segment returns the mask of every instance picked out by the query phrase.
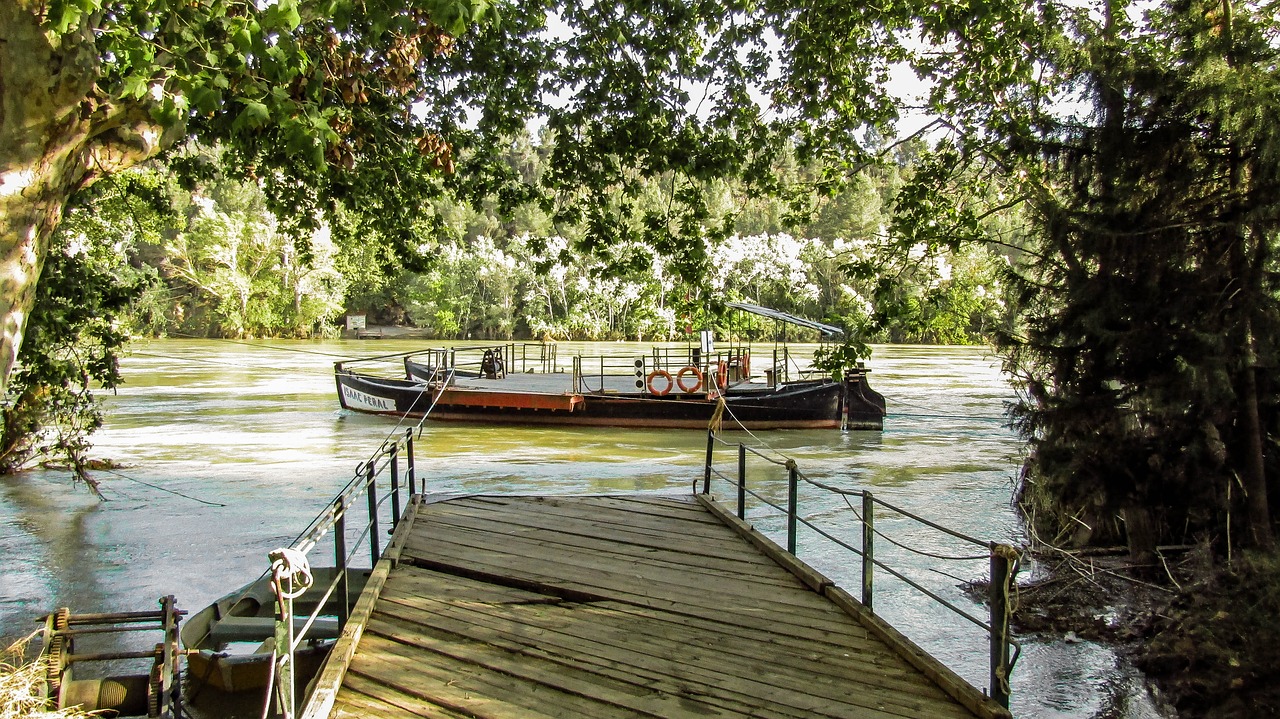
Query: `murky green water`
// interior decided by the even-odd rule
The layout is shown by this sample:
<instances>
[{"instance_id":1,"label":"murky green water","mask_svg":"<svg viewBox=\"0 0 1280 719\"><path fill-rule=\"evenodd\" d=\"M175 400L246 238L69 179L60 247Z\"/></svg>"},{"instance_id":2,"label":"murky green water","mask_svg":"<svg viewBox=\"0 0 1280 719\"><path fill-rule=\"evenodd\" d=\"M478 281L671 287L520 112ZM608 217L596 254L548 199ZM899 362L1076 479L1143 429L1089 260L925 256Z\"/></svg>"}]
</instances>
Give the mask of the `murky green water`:
<instances>
[{"instance_id":1,"label":"murky green water","mask_svg":"<svg viewBox=\"0 0 1280 719\"><path fill-rule=\"evenodd\" d=\"M149 609L162 594L176 594L181 607L194 610L255 577L267 566L267 551L288 544L397 425L390 419L340 412L331 371L334 359L419 349L417 340L243 343L169 340L138 343L123 364L126 383L108 402L108 424L97 437L95 455L121 462L124 469L98 473L109 501L97 502L58 471L38 471L0 481L0 638L16 637L34 628L34 617L60 605L86 612ZM871 490L883 499L979 538L1018 543L1023 536L1009 499L1022 446L1002 422L1003 407L1013 397L994 359L982 348L876 347L871 384L887 397L890 412L883 432L779 431L735 437L794 457L805 475L826 484ZM429 423L417 444L418 472L431 492L583 493L629 491L686 491L700 475L706 435L690 431L523 428ZM1013 678L1014 714L1031 717L1155 716L1136 679L1106 647L1029 640ZM881 574L877 581L876 610L979 687L986 685L986 643L977 629ZM963 594L960 583L986 576L986 562L937 562L882 544L876 548L881 559L981 617L986 610ZM858 594L858 559L807 532L801 534L800 556ZM812 521L857 545L851 514L841 498L806 485L800 504ZM902 518L885 515L878 520L880 530L909 546L951 556L974 553ZM758 460L751 463L750 480L766 496L785 503L785 471ZM783 522L757 502L750 519L780 539ZM647 345L605 344L588 352L644 353ZM566 342L558 348L563 362L583 347ZM719 465L730 472L735 458L723 451Z\"/></svg>"}]
</instances>

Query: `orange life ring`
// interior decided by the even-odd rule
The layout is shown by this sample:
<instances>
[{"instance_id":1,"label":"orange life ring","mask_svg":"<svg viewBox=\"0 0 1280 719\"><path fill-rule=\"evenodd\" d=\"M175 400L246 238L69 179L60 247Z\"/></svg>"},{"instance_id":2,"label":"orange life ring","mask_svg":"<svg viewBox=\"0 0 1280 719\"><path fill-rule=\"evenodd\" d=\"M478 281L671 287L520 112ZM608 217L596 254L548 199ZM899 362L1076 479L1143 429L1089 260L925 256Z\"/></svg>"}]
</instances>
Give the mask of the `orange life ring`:
<instances>
[{"instance_id":1,"label":"orange life ring","mask_svg":"<svg viewBox=\"0 0 1280 719\"><path fill-rule=\"evenodd\" d=\"M678 372L675 381L676 385L680 388L683 393L690 394L696 392L702 387L704 378L700 369L695 366L690 365L685 367ZM695 383L691 386L686 386L684 379L691 372L695 378Z\"/></svg>"},{"instance_id":2,"label":"orange life ring","mask_svg":"<svg viewBox=\"0 0 1280 719\"><path fill-rule=\"evenodd\" d=\"M749 361L750 355L748 351L740 355L740 363L743 379L750 379L750 370Z\"/></svg>"},{"instance_id":3,"label":"orange life ring","mask_svg":"<svg viewBox=\"0 0 1280 719\"><path fill-rule=\"evenodd\" d=\"M726 389L728 382L728 362L721 360L718 365L716 375L717 384L720 389Z\"/></svg>"},{"instance_id":4,"label":"orange life ring","mask_svg":"<svg viewBox=\"0 0 1280 719\"><path fill-rule=\"evenodd\" d=\"M661 369L652 372L647 376L646 385L651 393L658 396L664 396L670 393L675 384L670 373ZM654 379L662 376L666 381L666 385L661 391L654 387Z\"/></svg>"}]
</instances>

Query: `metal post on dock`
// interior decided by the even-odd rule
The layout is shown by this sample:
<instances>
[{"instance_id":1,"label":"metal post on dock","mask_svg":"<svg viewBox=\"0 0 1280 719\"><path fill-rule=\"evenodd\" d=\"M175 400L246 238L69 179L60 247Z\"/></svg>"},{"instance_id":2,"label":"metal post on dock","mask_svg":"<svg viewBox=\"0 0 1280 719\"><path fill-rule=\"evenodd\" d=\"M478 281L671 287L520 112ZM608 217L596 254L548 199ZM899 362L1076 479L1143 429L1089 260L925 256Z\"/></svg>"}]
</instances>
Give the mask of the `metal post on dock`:
<instances>
[{"instance_id":1,"label":"metal post on dock","mask_svg":"<svg viewBox=\"0 0 1280 719\"><path fill-rule=\"evenodd\" d=\"M710 491L710 486L713 456L714 443L715 439L714 430L708 428L706 452L702 493L707 495Z\"/></svg>"},{"instance_id":2,"label":"metal post on dock","mask_svg":"<svg viewBox=\"0 0 1280 719\"><path fill-rule=\"evenodd\" d=\"M293 616L292 579L289 579L289 590L283 593L283 599L276 601L277 615L274 637L276 649L272 661L277 662L276 670L276 688L277 712L279 716L290 718L295 717L295 692L293 659L294 627Z\"/></svg>"},{"instance_id":3,"label":"metal post on dock","mask_svg":"<svg viewBox=\"0 0 1280 719\"><path fill-rule=\"evenodd\" d=\"M410 428L405 430L405 439L407 466L408 488L410 498L417 493L415 470L414 441L413 434L413 429Z\"/></svg>"},{"instance_id":4,"label":"metal post on dock","mask_svg":"<svg viewBox=\"0 0 1280 719\"><path fill-rule=\"evenodd\" d=\"M1003 707L1008 708L1010 695L1009 676L1010 669L1009 642L1009 593L1011 589L1012 574L1010 557L1017 557L1016 550L1006 545L991 543L989 600L991 633L990 638L990 696Z\"/></svg>"},{"instance_id":5,"label":"metal post on dock","mask_svg":"<svg viewBox=\"0 0 1280 719\"><path fill-rule=\"evenodd\" d=\"M336 609L340 627L345 626L350 614L348 579L346 570L347 564L346 532L345 521L345 508L341 494L334 502L333 511L335 515L334 524L334 544L335 566L338 573L337 598Z\"/></svg>"},{"instance_id":6,"label":"metal post on dock","mask_svg":"<svg viewBox=\"0 0 1280 719\"><path fill-rule=\"evenodd\" d=\"M391 532L396 531L396 526L400 521L400 442L394 442L391 446Z\"/></svg>"},{"instance_id":7,"label":"metal post on dock","mask_svg":"<svg viewBox=\"0 0 1280 719\"><path fill-rule=\"evenodd\" d=\"M874 502L872 493L868 490L864 490L862 496L862 604L869 610L873 611L874 544Z\"/></svg>"},{"instance_id":8,"label":"metal post on dock","mask_svg":"<svg viewBox=\"0 0 1280 719\"><path fill-rule=\"evenodd\" d=\"M796 555L797 551L798 506L798 468L794 460L787 459L788 475L788 502L787 549L790 554Z\"/></svg>"},{"instance_id":9,"label":"metal post on dock","mask_svg":"<svg viewBox=\"0 0 1280 719\"><path fill-rule=\"evenodd\" d=\"M738 471L737 506L737 516L741 519L745 519L746 472L746 448L745 444L739 443L738 448Z\"/></svg>"},{"instance_id":10,"label":"metal post on dock","mask_svg":"<svg viewBox=\"0 0 1280 719\"><path fill-rule=\"evenodd\" d=\"M376 485L376 471L375 460L370 460L367 464L366 485L369 514L369 535L372 566L376 566L380 555L380 551L378 531L378 507Z\"/></svg>"}]
</instances>

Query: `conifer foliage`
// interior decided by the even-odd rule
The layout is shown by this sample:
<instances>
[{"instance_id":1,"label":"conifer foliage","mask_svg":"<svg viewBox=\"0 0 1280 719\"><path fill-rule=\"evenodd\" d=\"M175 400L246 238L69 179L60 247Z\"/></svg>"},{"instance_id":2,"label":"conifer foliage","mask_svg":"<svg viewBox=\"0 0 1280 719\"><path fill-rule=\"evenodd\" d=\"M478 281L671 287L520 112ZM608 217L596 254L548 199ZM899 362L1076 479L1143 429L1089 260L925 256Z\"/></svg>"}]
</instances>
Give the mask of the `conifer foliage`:
<instances>
[{"instance_id":1,"label":"conifer foliage","mask_svg":"<svg viewBox=\"0 0 1280 719\"><path fill-rule=\"evenodd\" d=\"M1280 340L1275 250L1280 239L1280 45L1274 8L1231 0L1176 0L1154 8L1143 18L1112 0L1100 14L1076 16L1063 25L1074 54L1057 56L1063 77L1084 90L1094 112L1082 121L1046 117L1032 143L1031 195L1040 237L1039 258L1017 282L1026 330L1002 339L1012 365L1020 374L1026 391L1015 417L1033 444L1021 497L1045 537L1078 544L1127 542L1136 556L1147 555L1159 544L1205 540L1272 547L1273 498L1280 496L1275 451L1280 410L1273 376Z\"/></svg>"}]
</instances>

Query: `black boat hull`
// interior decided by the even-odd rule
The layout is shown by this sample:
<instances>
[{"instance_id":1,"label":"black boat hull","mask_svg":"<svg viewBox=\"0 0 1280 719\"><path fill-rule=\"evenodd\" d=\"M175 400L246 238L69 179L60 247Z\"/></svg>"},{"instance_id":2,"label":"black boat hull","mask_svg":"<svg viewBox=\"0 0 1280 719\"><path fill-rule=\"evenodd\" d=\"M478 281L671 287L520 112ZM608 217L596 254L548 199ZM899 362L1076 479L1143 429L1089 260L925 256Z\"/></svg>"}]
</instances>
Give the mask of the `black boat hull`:
<instances>
[{"instance_id":1,"label":"black boat hull","mask_svg":"<svg viewBox=\"0 0 1280 719\"><path fill-rule=\"evenodd\" d=\"M660 396L647 393L557 394L450 388L440 392L421 382L374 377L343 370L335 374L342 407L359 412L415 417L426 415L432 420L514 424L637 427L705 429L716 411L718 401L703 394L671 394ZM803 428L841 428L847 403L850 429L881 429L884 415L883 400L860 381L813 380L793 383L776 388L731 389L726 395L723 427L759 429Z\"/></svg>"}]
</instances>

